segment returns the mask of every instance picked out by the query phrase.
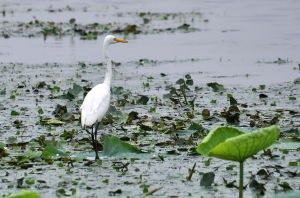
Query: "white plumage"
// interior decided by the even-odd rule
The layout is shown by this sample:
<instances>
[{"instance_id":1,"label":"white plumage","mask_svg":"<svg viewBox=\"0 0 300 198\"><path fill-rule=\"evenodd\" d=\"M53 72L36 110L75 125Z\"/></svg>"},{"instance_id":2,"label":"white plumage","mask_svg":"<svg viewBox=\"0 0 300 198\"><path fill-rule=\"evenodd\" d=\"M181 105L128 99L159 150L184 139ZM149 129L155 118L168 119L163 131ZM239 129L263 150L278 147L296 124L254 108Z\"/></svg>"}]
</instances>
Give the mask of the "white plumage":
<instances>
[{"instance_id":1,"label":"white plumage","mask_svg":"<svg viewBox=\"0 0 300 198\"><path fill-rule=\"evenodd\" d=\"M98 121L99 121L103 118L107 111L109 107L110 101L110 87L106 86L103 82L103 84L99 84L97 85L88 92L81 107L81 123L82 127L86 126L90 127Z\"/></svg>"},{"instance_id":2,"label":"white plumage","mask_svg":"<svg viewBox=\"0 0 300 198\"><path fill-rule=\"evenodd\" d=\"M110 101L110 87L112 75L112 63L111 59L107 50L109 45L120 42L123 43L127 43L127 41L122 39L117 38L111 35L105 37L103 44L103 50L107 65L107 68L104 82L97 85L89 91L84 100L80 108L81 110L81 124L84 129L91 135L92 143L95 153L95 159L99 159L97 147L97 132L99 123L105 115L109 107ZM91 132L87 130L91 127Z\"/></svg>"}]
</instances>

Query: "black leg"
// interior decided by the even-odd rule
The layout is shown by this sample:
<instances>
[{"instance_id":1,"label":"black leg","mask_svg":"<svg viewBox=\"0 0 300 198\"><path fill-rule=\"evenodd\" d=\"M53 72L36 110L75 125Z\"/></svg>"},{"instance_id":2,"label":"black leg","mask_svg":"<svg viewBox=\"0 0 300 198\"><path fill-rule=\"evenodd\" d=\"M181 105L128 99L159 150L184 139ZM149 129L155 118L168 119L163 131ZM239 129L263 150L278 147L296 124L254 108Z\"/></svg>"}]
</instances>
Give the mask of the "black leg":
<instances>
[{"instance_id":1,"label":"black leg","mask_svg":"<svg viewBox=\"0 0 300 198\"><path fill-rule=\"evenodd\" d=\"M99 126L99 122L95 123L95 129L94 134L94 138L96 141L97 143L97 134Z\"/></svg>"},{"instance_id":2,"label":"black leg","mask_svg":"<svg viewBox=\"0 0 300 198\"><path fill-rule=\"evenodd\" d=\"M96 136L97 136L94 129L94 124L91 128L91 132L86 129L85 129L87 133L91 136L91 143L95 152L95 160L99 159L98 151L97 146L97 141Z\"/></svg>"},{"instance_id":3,"label":"black leg","mask_svg":"<svg viewBox=\"0 0 300 198\"><path fill-rule=\"evenodd\" d=\"M99 159L98 151L97 140L97 132L99 124L98 121L97 123L93 125L94 130L92 136L93 145L95 153L95 160Z\"/></svg>"}]
</instances>

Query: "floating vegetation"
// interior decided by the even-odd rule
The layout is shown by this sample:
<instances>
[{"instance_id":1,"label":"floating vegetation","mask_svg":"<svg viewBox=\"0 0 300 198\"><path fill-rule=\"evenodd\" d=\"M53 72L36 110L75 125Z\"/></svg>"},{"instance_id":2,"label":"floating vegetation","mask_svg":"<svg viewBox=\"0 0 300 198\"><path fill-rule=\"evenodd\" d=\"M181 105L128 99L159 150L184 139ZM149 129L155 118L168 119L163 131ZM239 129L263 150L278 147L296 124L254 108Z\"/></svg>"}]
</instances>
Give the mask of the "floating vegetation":
<instances>
[{"instance_id":1,"label":"floating vegetation","mask_svg":"<svg viewBox=\"0 0 300 198\"><path fill-rule=\"evenodd\" d=\"M76 18L72 18L67 22L43 21L35 19L27 23L23 22L14 22L8 23L4 22L0 23L0 27L6 30L5 33L1 32L0 36L6 38L19 36L28 37L36 37L43 36L44 40L46 40L48 36L56 36L60 37L63 36L78 35L81 39L88 40L95 40L98 36L111 33L116 34L122 35L139 34L153 34L165 32L188 32L199 31L199 28L194 27L190 24L184 23L175 27L167 27L163 25L159 28L153 28L147 25L150 21L154 21L161 20L161 17L157 17L158 13L147 13L147 17L143 17L143 21L139 24L135 24L121 23L112 22L101 24L97 23L85 24L78 24ZM166 20L171 22L178 19L177 14L173 13L174 14L166 14L162 17L164 21ZM201 18L201 14L196 14L195 16L186 16L190 18ZM138 15L142 16L142 13L138 14Z\"/></svg>"},{"instance_id":2,"label":"floating vegetation","mask_svg":"<svg viewBox=\"0 0 300 198\"><path fill-rule=\"evenodd\" d=\"M101 135L98 146L103 158L99 162L89 161L94 158L91 146L87 143L87 139L82 134L79 122L80 118L79 109L84 95L92 86L85 76L70 75L66 72L73 68L92 72L103 65L81 62L75 65L47 64L52 70L49 76L42 80L38 79L32 83L21 78L18 82L12 81L1 96L9 101L2 111L14 120L9 121L3 120L1 126L9 125L5 138L0 145L1 163L8 173L9 180L2 185L18 187L13 178L19 179L19 186L25 189L29 188L44 195L40 188L44 188L52 194L67 195L78 195L78 190L83 190L87 194L97 188L95 177L86 172L86 168L95 170L99 167L105 174L96 176L101 185L114 185L118 182L116 178L122 179L124 186L134 185L140 181L140 172L156 170L157 174L174 178L172 182L189 182L193 192L198 192L200 185L204 188L209 187L219 191L226 187L233 193L239 184L231 177L236 175L235 170L237 166L233 162L225 165L212 158L206 159L200 156L200 160L194 167L194 162L190 163L197 153L197 143L206 136L211 128L221 125L233 125L241 127L241 131L250 131L275 124L282 126L280 140L267 151L249 158L249 163L260 164L260 168L245 167L247 174L249 169L255 177L245 174L245 180L249 180L248 190L267 195L271 193L271 188L276 188L280 191L296 190L299 162L293 157L299 148L299 132L295 126L299 117L299 112L291 107L300 101L289 97L299 97L294 91L296 84L287 84L282 94L288 96L280 100L281 96L276 94L279 88L265 85L256 86L254 91L250 88L236 88L215 83L208 85L198 83L193 74L184 74L170 82L168 73L143 77L150 85L150 91L155 87L160 86L159 94L149 94L144 87L145 81L139 81L135 87L130 89L123 85L123 76L112 89L112 105L107 116L102 121ZM152 183L145 191L132 192L138 195L166 193L165 182L163 187ZM28 90L37 99L34 108L25 103L20 106L15 106L14 102L28 99ZM137 67L152 65L159 65L162 61L142 59L134 62ZM77 180L81 175L88 176L93 179L81 185L75 184L85 179ZM65 80L48 80L62 72ZM62 174L70 176L75 183L58 177ZM172 170L178 167L182 168L182 175L176 175ZM49 188L63 181L65 188ZM155 179L151 174L141 176L149 181ZM23 172L19 177L15 177L13 173L15 170ZM49 179L49 174L58 179L56 183ZM120 195L129 195L122 186ZM29 174L32 169L37 169L39 174ZM267 94L268 98L259 98L262 93ZM119 193L118 188L112 188L111 193L115 192ZM12 93L17 97L13 100L9 98ZM180 60L184 63L198 60ZM281 174L280 178L275 175L274 170ZM5 191L6 195L17 191ZM277 106L269 105L275 100ZM280 158L285 159L286 163L281 163ZM273 182L273 178L278 178L279 182ZM218 170L225 175L221 178ZM21 68L27 68L23 64ZM11 71L7 69L6 74Z\"/></svg>"}]
</instances>

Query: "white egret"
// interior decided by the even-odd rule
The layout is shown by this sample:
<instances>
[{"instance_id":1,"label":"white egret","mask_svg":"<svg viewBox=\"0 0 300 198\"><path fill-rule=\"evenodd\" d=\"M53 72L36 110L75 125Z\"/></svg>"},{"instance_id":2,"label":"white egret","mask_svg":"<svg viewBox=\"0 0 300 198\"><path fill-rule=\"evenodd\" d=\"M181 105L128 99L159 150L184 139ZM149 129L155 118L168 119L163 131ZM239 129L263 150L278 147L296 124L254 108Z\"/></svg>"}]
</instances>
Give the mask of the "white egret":
<instances>
[{"instance_id":1,"label":"white egret","mask_svg":"<svg viewBox=\"0 0 300 198\"><path fill-rule=\"evenodd\" d=\"M92 145L95 152L95 159L99 159L98 151L97 146L97 132L99 123L102 119L106 113L109 107L110 101L110 89L112 74L112 61L110 57L108 52L108 48L111 44L120 43L127 43L128 41L121 39L111 35L105 37L103 44L103 50L105 59L107 66L105 78L103 83L97 85L90 90L87 94L80 108L81 110L81 124L84 129L91 135L92 141ZM87 129L91 127L91 132Z\"/></svg>"}]
</instances>

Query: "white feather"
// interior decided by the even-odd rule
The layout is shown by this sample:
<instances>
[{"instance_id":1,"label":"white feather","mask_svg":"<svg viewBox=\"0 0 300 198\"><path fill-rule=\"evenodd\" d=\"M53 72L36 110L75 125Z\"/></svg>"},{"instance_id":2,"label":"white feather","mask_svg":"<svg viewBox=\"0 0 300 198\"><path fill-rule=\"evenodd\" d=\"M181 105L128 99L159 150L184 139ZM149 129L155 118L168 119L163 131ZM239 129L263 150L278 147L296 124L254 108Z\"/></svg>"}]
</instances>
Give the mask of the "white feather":
<instances>
[{"instance_id":1,"label":"white feather","mask_svg":"<svg viewBox=\"0 0 300 198\"><path fill-rule=\"evenodd\" d=\"M81 111L81 123L82 127L89 126L93 126L97 121L101 121L102 117L103 118L107 111L109 107L110 101L110 87L112 75L112 62L109 55L108 50L109 45L119 42L125 43L128 41L121 39L114 37L116 36L109 35L105 37L103 44L103 50L107 65L107 68L105 76L104 83L96 85L95 87L90 90L84 99L82 106L80 107Z\"/></svg>"},{"instance_id":2,"label":"white feather","mask_svg":"<svg viewBox=\"0 0 300 198\"><path fill-rule=\"evenodd\" d=\"M123 43L127 43L127 41L116 37L111 35L105 37L103 44L103 49L104 55L107 65L107 67L104 82L97 85L89 91L84 100L80 108L81 110L81 124L84 129L87 126L95 129L88 133L92 135L92 144L96 154L95 159L99 159L98 151L97 146L97 128L94 124L101 120L109 109L110 99L110 87L112 76L112 62L107 49L109 45L119 42Z\"/></svg>"},{"instance_id":3,"label":"white feather","mask_svg":"<svg viewBox=\"0 0 300 198\"><path fill-rule=\"evenodd\" d=\"M101 121L102 117L103 118L107 111L109 107L110 101L110 92L109 87L108 87L104 84L99 84L92 88L88 93L85 98L81 107L80 106L81 112L81 123L82 127L88 126L92 126L96 121Z\"/></svg>"}]
</instances>

